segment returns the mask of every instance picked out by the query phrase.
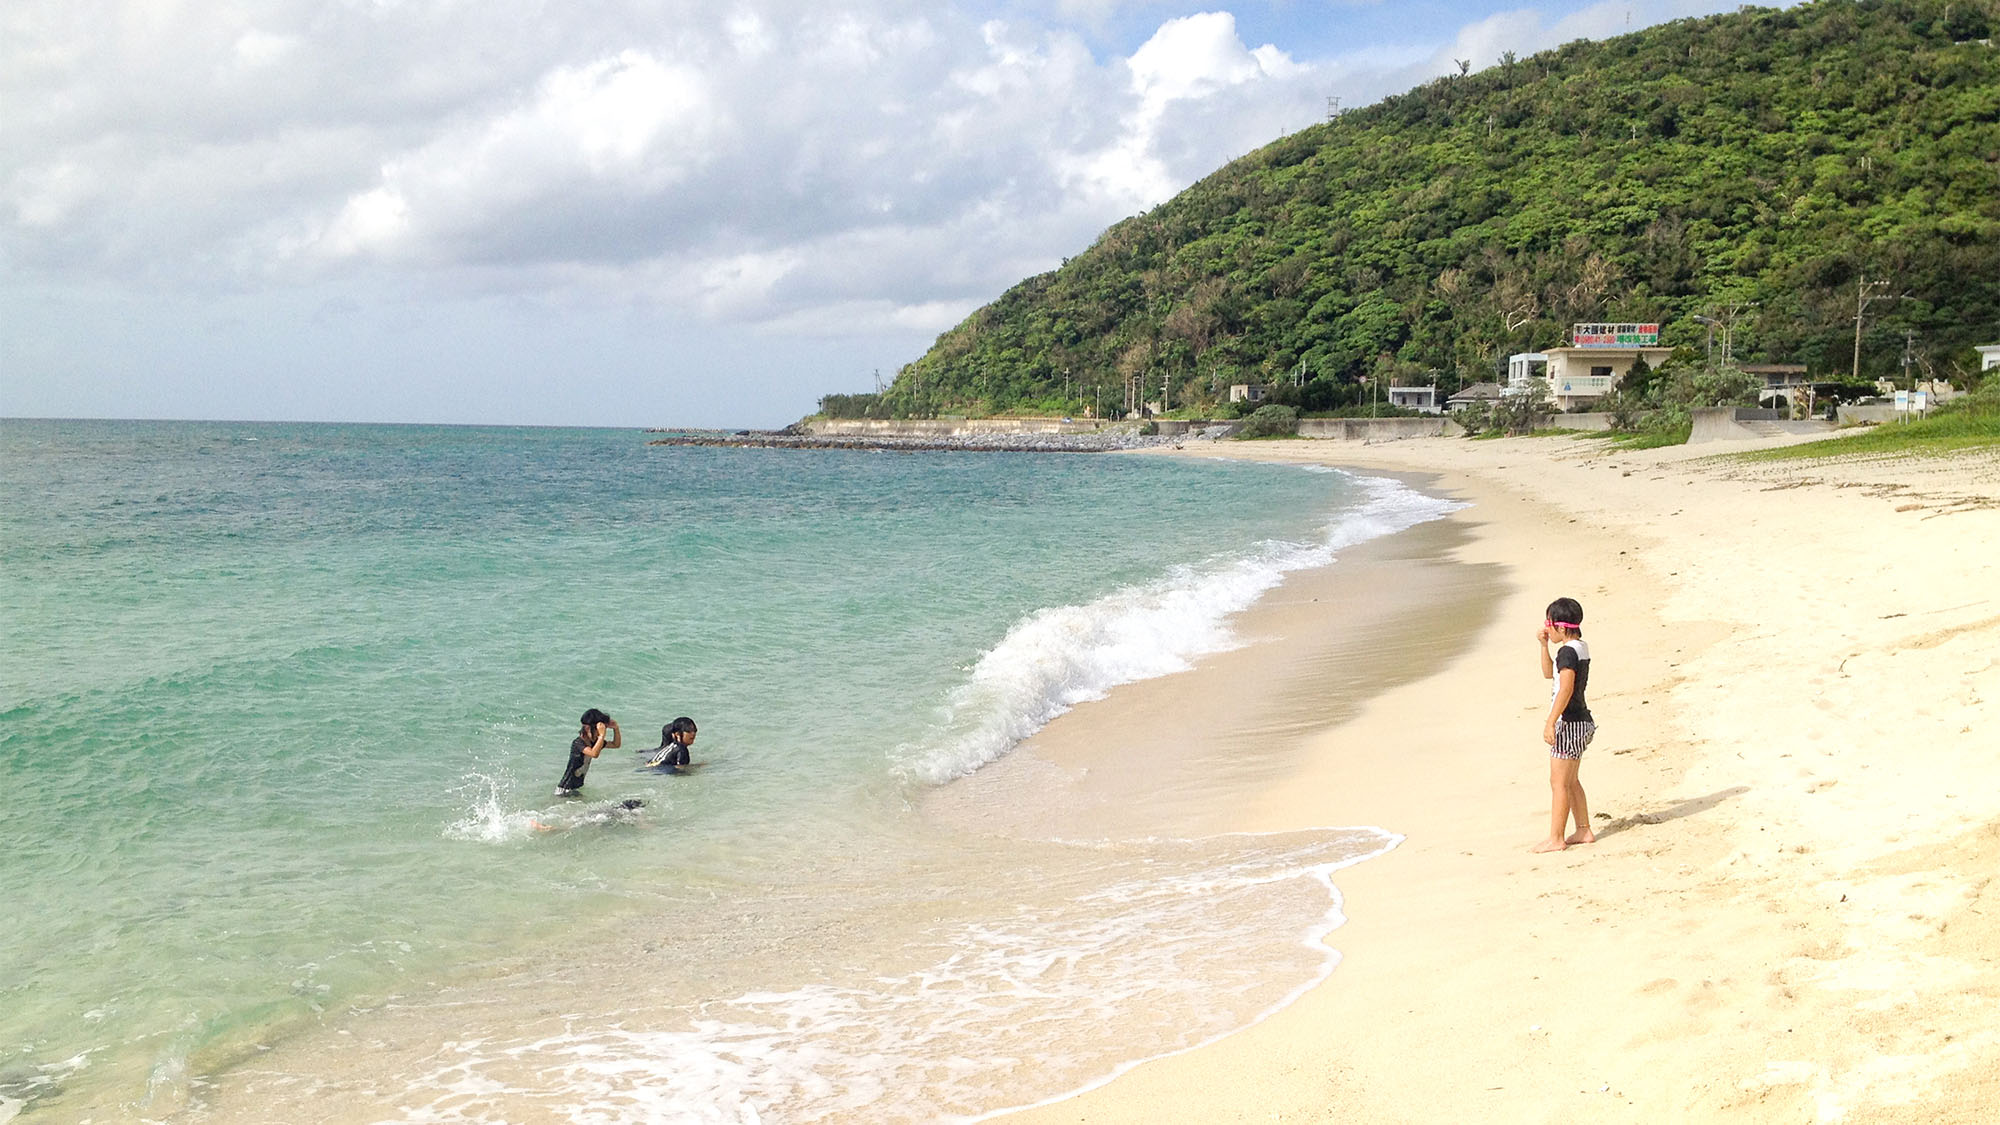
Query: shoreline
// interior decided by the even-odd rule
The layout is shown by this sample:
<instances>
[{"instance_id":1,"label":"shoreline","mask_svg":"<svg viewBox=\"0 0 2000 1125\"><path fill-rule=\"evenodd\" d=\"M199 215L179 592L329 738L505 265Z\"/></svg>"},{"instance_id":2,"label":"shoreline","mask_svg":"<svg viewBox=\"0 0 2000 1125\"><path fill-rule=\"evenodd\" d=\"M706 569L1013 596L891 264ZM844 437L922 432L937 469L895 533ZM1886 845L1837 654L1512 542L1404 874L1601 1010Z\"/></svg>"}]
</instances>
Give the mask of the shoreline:
<instances>
[{"instance_id":1,"label":"shoreline","mask_svg":"<svg viewBox=\"0 0 2000 1125\"><path fill-rule=\"evenodd\" d=\"M572 982L581 977L608 976L618 967L638 963L654 950L647 927L609 926L586 946L606 952L570 959L563 977L549 986L516 987L511 966L492 980L474 979L440 990L437 995L422 994L383 1003L381 1015L363 1013L337 1020L330 1034L405 1044L444 1041L438 1029L446 1025L432 1012L476 1012L503 1006L517 1008L532 1037L557 1034L559 1029L550 1021L560 1014ZM311 1039L278 1045L271 1055L245 1055L229 1072L228 1090L215 1091L208 1110L230 1120L252 1120L265 1103L259 1099L281 1089L290 1097L297 1086L273 1086L296 1076L325 1083L316 1094L318 1111L328 1120L364 1120L367 1102L382 1093L367 1072L380 1066L381 1060L352 1055L340 1039L330 1039L325 1031ZM785 941L821 938L844 923L837 916L808 923L787 913ZM969 847L955 841L946 844L955 854L1018 857L1019 849L994 850L988 841L972 841ZM1374 545L1443 526L1434 522L1342 550L1343 562ZM1328 568L1318 567L1290 573L1282 589L1298 590L1297 583ZM1290 1003L1291 976L1275 977L1271 990L1285 989L1289 995L1279 1006ZM793 965L809 963L814 955L802 949L784 960ZM1230 788L1248 793L1267 779L1259 777ZM536 1105L524 1097L516 1108L531 1119ZM1286 934L1289 947L1301 957L1309 947ZM1404 548L1402 553L1426 558L1434 553L1430 548ZM852 941L833 941L829 950L852 949ZM1210 782L1201 791L1211 796L1223 789ZM332 1061L323 1057L328 1043L338 1048ZM638 999L629 997L623 1001L637 1011ZM1258 927L1244 927L1244 934L1258 933ZM1301 990L1314 983L1301 979ZM1254 607L1246 617L1261 612ZM302 1066L298 1059L313 1058Z\"/></svg>"},{"instance_id":2,"label":"shoreline","mask_svg":"<svg viewBox=\"0 0 2000 1125\"><path fill-rule=\"evenodd\" d=\"M1285 441L1188 452L1437 476L1433 489L1474 503L1446 519L1469 533L1454 559L1502 569L1504 593L1469 645L1416 681L1387 687L1350 718L1329 717L1296 770L1266 786L1242 816L1246 828L1375 823L1407 837L1398 849L1340 874L1346 924L1328 939L1344 959L1328 981L1269 1018L1189 1055L1148 1061L1086 1094L1004 1116L1008 1122L1545 1120L1575 1114L1739 1120L1976 1121L2000 1094L2000 895L1985 882L2000 857L2000 760L1976 750L2000 685L2000 604L1979 581L2000 515L1964 498L2000 492L2000 459L1989 453L1943 460L1743 465L1684 448L1637 452L1541 437L1478 442L1430 438L1361 447ZM1530 646L1543 603L1560 593L1579 597L1601 666L1591 692L1602 730L1583 770L1600 842L1548 856L1527 853L1547 822L1546 755L1536 736L1545 694ZM1929 686L1921 701L1875 687L1883 682Z\"/></svg>"},{"instance_id":3,"label":"shoreline","mask_svg":"<svg viewBox=\"0 0 2000 1125\"><path fill-rule=\"evenodd\" d=\"M1294 572L1230 620L1238 645L1203 657L1184 671L1118 685L1104 698L1076 704L1003 756L923 796L925 817L955 831L1033 839L1184 837L1376 826L1374 820L1279 824L1244 813L1299 769L1313 739L1328 723L1360 714L1385 687L1413 682L1412 669L1454 651L1484 621L1486 604L1500 579L1492 567L1459 563L1449 556L1464 543L1463 530L1441 517L1340 549L1331 563ZM1442 622L1421 611L1432 604L1450 606L1456 617ZM1398 667L1378 668L1369 662L1375 653L1398 657Z\"/></svg>"}]
</instances>

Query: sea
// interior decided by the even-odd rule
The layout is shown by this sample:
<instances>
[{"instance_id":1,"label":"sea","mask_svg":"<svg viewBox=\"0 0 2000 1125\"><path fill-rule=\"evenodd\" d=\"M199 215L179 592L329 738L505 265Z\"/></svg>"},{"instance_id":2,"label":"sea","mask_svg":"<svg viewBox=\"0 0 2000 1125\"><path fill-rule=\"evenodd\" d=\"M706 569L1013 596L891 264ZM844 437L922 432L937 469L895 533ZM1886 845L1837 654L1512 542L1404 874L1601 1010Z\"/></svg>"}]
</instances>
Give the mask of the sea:
<instances>
[{"instance_id":1,"label":"sea","mask_svg":"<svg viewBox=\"0 0 2000 1125\"><path fill-rule=\"evenodd\" d=\"M1327 977L1338 958L1320 939L1341 922L1335 873L1397 844L1386 828L1348 825L1279 835L1113 838L1081 822L1058 838L1022 839L935 823L923 798L1004 757L1063 711L1239 645L1232 619L1296 570L1337 565L1344 548L1441 516L1451 506L1393 481L1271 464L1146 456L758 450L650 445L640 430L239 423L0 420L0 1123L165 1121L670 1122L970 1121L1059 1098L1254 1023ZM603 708L623 729L572 799L554 790L583 710ZM644 768L664 724L681 715L700 724L690 772Z\"/></svg>"}]
</instances>

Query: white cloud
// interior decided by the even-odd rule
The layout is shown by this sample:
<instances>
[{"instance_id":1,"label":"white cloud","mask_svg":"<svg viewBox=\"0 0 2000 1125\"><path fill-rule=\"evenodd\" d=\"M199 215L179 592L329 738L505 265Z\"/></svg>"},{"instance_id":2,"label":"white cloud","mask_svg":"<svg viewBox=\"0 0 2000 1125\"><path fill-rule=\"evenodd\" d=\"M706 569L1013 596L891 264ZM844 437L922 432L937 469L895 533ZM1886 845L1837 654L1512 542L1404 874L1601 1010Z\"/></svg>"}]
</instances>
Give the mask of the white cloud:
<instances>
[{"instance_id":1,"label":"white cloud","mask_svg":"<svg viewBox=\"0 0 2000 1125\"><path fill-rule=\"evenodd\" d=\"M531 294L574 288L608 302L630 292L698 317L792 325L927 325L1081 249L1111 222L1159 202L1224 161L1319 119L1330 92L1355 105L1442 72L1452 57L1490 58L1616 27L1624 8L1604 3L1553 21L1523 8L1391 47L1308 60L1276 43L1247 43L1235 14L1151 0L1030 0L978 12L908 0L608 0L585 7L502 0L472 5L286 0L143 4L116 0L10 0L0 21L0 233L14 277L244 289L391 275ZM1150 18L1126 54L1103 47L1104 28ZM1658 0L1658 14L1714 6Z\"/></svg>"},{"instance_id":2,"label":"white cloud","mask_svg":"<svg viewBox=\"0 0 2000 1125\"><path fill-rule=\"evenodd\" d=\"M13 199L18 222L27 227L48 228L58 226L81 202L100 193L100 186L95 175L73 158L64 157L46 164L25 169L17 174L9 193Z\"/></svg>"},{"instance_id":3,"label":"white cloud","mask_svg":"<svg viewBox=\"0 0 2000 1125\"><path fill-rule=\"evenodd\" d=\"M1217 90L1286 71L1296 73L1301 69L1269 44L1252 53L1238 37L1235 17L1227 12L1208 12L1168 21L1126 61L1143 112L1156 114L1172 101L1206 96Z\"/></svg>"},{"instance_id":4,"label":"white cloud","mask_svg":"<svg viewBox=\"0 0 2000 1125\"><path fill-rule=\"evenodd\" d=\"M368 254L392 258L435 247L436 240L458 234L475 236L491 222L517 220L520 211L552 195L604 184L619 192L647 195L685 178L704 158L711 137L728 123L708 96L701 76L689 68L667 64L641 51L629 50L580 66L556 68L544 76L525 105L448 132L383 166L379 184L351 196L319 235L306 240L305 247L335 258Z\"/></svg>"},{"instance_id":5,"label":"white cloud","mask_svg":"<svg viewBox=\"0 0 2000 1125\"><path fill-rule=\"evenodd\" d=\"M275 34L255 29L245 31L236 38L233 50L234 60L239 67L246 69L259 69L279 64L301 47L301 40L296 36Z\"/></svg>"}]
</instances>

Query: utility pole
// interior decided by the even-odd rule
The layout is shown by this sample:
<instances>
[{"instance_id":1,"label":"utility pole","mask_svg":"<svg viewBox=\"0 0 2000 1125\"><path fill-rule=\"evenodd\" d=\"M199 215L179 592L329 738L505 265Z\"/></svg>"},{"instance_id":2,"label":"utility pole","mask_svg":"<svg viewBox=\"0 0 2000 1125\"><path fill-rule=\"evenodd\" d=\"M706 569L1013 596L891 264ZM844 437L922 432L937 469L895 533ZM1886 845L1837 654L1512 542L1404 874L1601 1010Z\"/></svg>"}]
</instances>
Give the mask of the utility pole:
<instances>
[{"instance_id":1,"label":"utility pole","mask_svg":"<svg viewBox=\"0 0 2000 1125\"><path fill-rule=\"evenodd\" d=\"M1704 315L1696 315L1693 319L1706 326L1706 357L1705 364L1710 370L1714 370L1714 330L1717 322L1714 318Z\"/></svg>"},{"instance_id":2,"label":"utility pole","mask_svg":"<svg viewBox=\"0 0 2000 1125\"><path fill-rule=\"evenodd\" d=\"M1886 297L1887 280L1868 281L1864 273L1857 281L1857 310L1855 318L1854 350L1851 371L1851 380L1858 384L1863 324L1866 310L1869 304Z\"/></svg>"},{"instance_id":3,"label":"utility pole","mask_svg":"<svg viewBox=\"0 0 2000 1125\"><path fill-rule=\"evenodd\" d=\"M1723 342L1722 363L1725 367L1733 364L1733 330L1750 311L1758 307L1758 302L1731 301L1724 309L1717 318L1708 322L1712 325L1718 325L1722 328L1724 338Z\"/></svg>"},{"instance_id":4,"label":"utility pole","mask_svg":"<svg viewBox=\"0 0 2000 1125\"><path fill-rule=\"evenodd\" d=\"M1905 347L1902 354L1901 361L1903 376L1903 383L1906 389L1914 389L1914 385L1911 379L1911 367L1913 360L1914 338L1914 330L1905 329Z\"/></svg>"}]
</instances>

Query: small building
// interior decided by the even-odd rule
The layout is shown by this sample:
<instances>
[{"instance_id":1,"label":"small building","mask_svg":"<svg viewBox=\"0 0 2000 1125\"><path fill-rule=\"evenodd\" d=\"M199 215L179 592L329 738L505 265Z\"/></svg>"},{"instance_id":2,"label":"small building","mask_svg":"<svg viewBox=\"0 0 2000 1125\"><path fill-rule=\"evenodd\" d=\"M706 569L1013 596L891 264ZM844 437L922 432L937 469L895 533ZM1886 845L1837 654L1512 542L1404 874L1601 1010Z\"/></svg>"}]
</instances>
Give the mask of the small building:
<instances>
[{"instance_id":1,"label":"small building","mask_svg":"<svg viewBox=\"0 0 2000 1125\"><path fill-rule=\"evenodd\" d=\"M1981 357L1981 372L2000 369L2000 344L1993 344L1974 347Z\"/></svg>"},{"instance_id":2,"label":"small building","mask_svg":"<svg viewBox=\"0 0 2000 1125\"><path fill-rule=\"evenodd\" d=\"M1759 404L1772 403L1782 398L1789 402L1812 398L1812 389L1806 366L1802 364L1744 364L1739 368L1746 374L1758 377L1763 384L1759 392Z\"/></svg>"},{"instance_id":3,"label":"small building","mask_svg":"<svg viewBox=\"0 0 2000 1125\"><path fill-rule=\"evenodd\" d=\"M1263 402L1268 395L1268 386L1260 384L1236 384L1230 386L1228 402L1232 403L1247 402L1253 404Z\"/></svg>"},{"instance_id":4,"label":"small building","mask_svg":"<svg viewBox=\"0 0 2000 1125\"><path fill-rule=\"evenodd\" d=\"M1502 398L1503 390L1499 384L1488 382L1479 382L1464 387L1446 400L1446 408L1453 410L1494 402Z\"/></svg>"},{"instance_id":5,"label":"small building","mask_svg":"<svg viewBox=\"0 0 2000 1125\"><path fill-rule=\"evenodd\" d=\"M1578 324L1573 327L1571 346L1551 348L1543 352L1520 353L1510 357L1508 394L1524 393L1530 379L1543 379L1557 408L1566 411L1587 408L1614 390L1618 383L1642 357L1649 366L1657 367L1670 357L1673 349L1659 346L1657 323L1639 324Z\"/></svg>"},{"instance_id":6,"label":"small building","mask_svg":"<svg viewBox=\"0 0 2000 1125\"><path fill-rule=\"evenodd\" d=\"M1386 389L1390 406L1416 411L1425 414L1441 413L1437 402L1435 385L1419 387L1403 387L1391 386Z\"/></svg>"}]
</instances>

